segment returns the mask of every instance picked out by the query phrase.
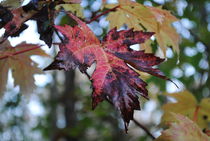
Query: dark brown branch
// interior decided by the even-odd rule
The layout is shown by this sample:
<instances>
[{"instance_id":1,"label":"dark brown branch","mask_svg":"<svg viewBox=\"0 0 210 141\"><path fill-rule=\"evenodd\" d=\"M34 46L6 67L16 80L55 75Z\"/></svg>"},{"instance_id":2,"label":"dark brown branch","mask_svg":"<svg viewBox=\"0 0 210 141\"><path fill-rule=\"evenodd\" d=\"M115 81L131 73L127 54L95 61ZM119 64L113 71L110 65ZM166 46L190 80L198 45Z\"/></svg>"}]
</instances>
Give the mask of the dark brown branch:
<instances>
[{"instance_id":1,"label":"dark brown branch","mask_svg":"<svg viewBox=\"0 0 210 141\"><path fill-rule=\"evenodd\" d=\"M135 119L133 119L133 122L139 127L145 131L147 135L149 135L154 141L155 138L145 126L144 126Z\"/></svg>"}]
</instances>

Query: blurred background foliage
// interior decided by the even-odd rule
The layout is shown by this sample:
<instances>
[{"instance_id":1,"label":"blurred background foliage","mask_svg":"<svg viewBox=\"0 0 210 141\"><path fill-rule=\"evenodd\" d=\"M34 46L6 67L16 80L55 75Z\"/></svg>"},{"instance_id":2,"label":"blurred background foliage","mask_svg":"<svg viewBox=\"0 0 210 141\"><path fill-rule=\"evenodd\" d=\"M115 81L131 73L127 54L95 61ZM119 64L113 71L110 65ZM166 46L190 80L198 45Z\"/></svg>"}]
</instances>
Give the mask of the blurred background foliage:
<instances>
[{"instance_id":1,"label":"blurred background foliage","mask_svg":"<svg viewBox=\"0 0 210 141\"><path fill-rule=\"evenodd\" d=\"M8 83L8 88L0 102L0 141L48 141L46 140L57 141L148 141L152 140L143 130L131 122L128 134L125 134L122 120L119 115L108 102L101 103L93 112L91 109L91 100L90 96L91 92L90 83L86 77L77 70L68 72L60 71L56 71L46 72L46 75L35 76L36 80L37 88L31 96L24 96L19 92L18 88L14 88ZM137 2L150 6L160 6L172 12L172 14L181 20L173 24L182 39L180 46L180 55L175 54L170 47L167 51L167 59L164 63L160 65L160 69L180 87L178 89L173 83L164 81L154 77L145 76L148 86L150 100L148 101L141 98L141 103L142 111L135 111L135 118L142 124L150 130L155 137L159 136L162 129L159 125L163 112L160 107L169 100L162 94L166 92L169 93L178 92L184 90L189 90L196 98L199 102L202 98L210 97L210 73L209 68L210 56L210 0L137 0ZM95 16L95 14L100 8L102 0L82 0L81 6L84 8L83 14L87 21ZM88 25L99 38L103 37L107 33L109 24L106 20L104 15ZM66 16L61 14L57 19L58 24L71 23ZM162 56L157 49L157 44L153 43L153 51ZM50 60L46 60L39 66L46 67ZM53 55L56 51L55 47L54 49L46 50ZM10 81L13 81L10 75Z\"/></svg>"}]
</instances>

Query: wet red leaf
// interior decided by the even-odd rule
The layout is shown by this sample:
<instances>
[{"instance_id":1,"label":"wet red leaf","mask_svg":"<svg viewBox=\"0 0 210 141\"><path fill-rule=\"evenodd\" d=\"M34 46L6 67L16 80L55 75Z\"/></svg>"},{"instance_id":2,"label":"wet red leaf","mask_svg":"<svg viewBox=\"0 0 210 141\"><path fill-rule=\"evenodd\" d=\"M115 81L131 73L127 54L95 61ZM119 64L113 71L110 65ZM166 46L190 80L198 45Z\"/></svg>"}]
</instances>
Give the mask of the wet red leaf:
<instances>
[{"instance_id":1,"label":"wet red leaf","mask_svg":"<svg viewBox=\"0 0 210 141\"><path fill-rule=\"evenodd\" d=\"M65 41L59 45L60 51L56 57L54 62L44 70L62 69L67 70L72 69L79 68L82 73L86 72L88 67L90 67L94 63L96 63L96 68L93 73L90 79L92 83L93 90L92 95L92 102L93 110L99 102L106 100L112 104L120 111L125 123L126 131L130 120L132 120L133 116L134 110L140 110L140 106L138 98L140 95L148 99L148 92L146 88L147 84L141 79L135 69L141 71L146 72L153 75L164 79L168 79L164 75L159 69L152 67L159 64L165 60L157 57L152 54L144 53L144 51L135 51L129 48L129 46L134 44L143 43L153 35L153 32L132 31L134 29L117 31L116 28L112 29L102 41L99 41L98 39L88 27L86 24L76 17L70 14L70 15L78 24L77 26L73 27L67 25L63 26L56 26L57 30L61 32L65 37Z\"/></svg>"}]
</instances>

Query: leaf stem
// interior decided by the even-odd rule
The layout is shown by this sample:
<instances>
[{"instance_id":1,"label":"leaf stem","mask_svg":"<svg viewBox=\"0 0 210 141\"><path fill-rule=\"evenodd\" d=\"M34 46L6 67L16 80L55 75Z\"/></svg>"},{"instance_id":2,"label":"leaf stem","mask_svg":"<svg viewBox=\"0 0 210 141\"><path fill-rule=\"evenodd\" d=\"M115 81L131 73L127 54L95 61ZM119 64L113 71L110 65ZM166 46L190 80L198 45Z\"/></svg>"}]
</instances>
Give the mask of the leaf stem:
<instances>
[{"instance_id":1,"label":"leaf stem","mask_svg":"<svg viewBox=\"0 0 210 141\"><path fill-rule=\"evenodd\" d=\"M133 119L134 123L139 127L144 130L147 134L148 135L154 140L155 138L149 130L135 119Z\"/></svg>"},{"instance_id":2,"label":"leaf stem","mask_svg":"<svg viewBox=\"0 0 210 141\"><path fill-rule=\"evenodd\" d=\"M15 53L8 54L0 57L0 60L2 60L12 56L24 53L30 51L40 48L42 46L37 46L27 49L15 52Z\"/></svg>"},{"instance_id":3,"label":"leaf stem","mask_svg":"<svg viewBox=\"0 0 210 141\"><path fill-rule=\"evenodd\" d=\"M198 106L197 105L194 113L193 120L194 121L196 122L197 121L198 113L199 109L200 111L200 107Z\"/></svg>"},{"instance_id":4,"label":"leaf stem","mask_svg":"<svg viewBox=\"0 0 210 141\"><path fill-rule=\"evenodd\" d=\"M100 17L112 11L114 11L121 6L119 5L115 7L105 11L91 19L91 20L86 22L86 24L88 24L94 21Z\"/></svg>"}]
</instances>

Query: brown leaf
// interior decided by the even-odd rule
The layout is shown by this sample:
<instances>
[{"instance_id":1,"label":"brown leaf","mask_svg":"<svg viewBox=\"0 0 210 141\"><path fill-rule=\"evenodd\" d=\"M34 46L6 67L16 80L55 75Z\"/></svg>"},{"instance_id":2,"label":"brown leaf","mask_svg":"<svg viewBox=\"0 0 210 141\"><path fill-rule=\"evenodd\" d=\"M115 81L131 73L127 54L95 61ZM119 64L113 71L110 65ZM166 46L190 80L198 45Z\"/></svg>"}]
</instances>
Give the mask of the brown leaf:
<instances>
[{"instance_id":1,"label":"brown leaf","mask_svg":"<svg viewBox=\"0 0 210 141\"><path fill-rule=\"evenodd\" d=\"M1 78L0 79L0 93L2 94L5 90L8 77L8 73L9 69L11 69L13 78L14 78L14 85L16 86L20 86L20 92L24 94L33 92L33 88L35 87L33 74L40 74L43 72L37 67L37 63L31 60L30 56L35 55L43 56L44 57L48 57L48 56L44 51L40 49L40 46L36 45L23 43L15 47L8 46L4 48L4 49L0 51L0 69L1 67L0 74Z\"/></svg>"}]
</instances>

